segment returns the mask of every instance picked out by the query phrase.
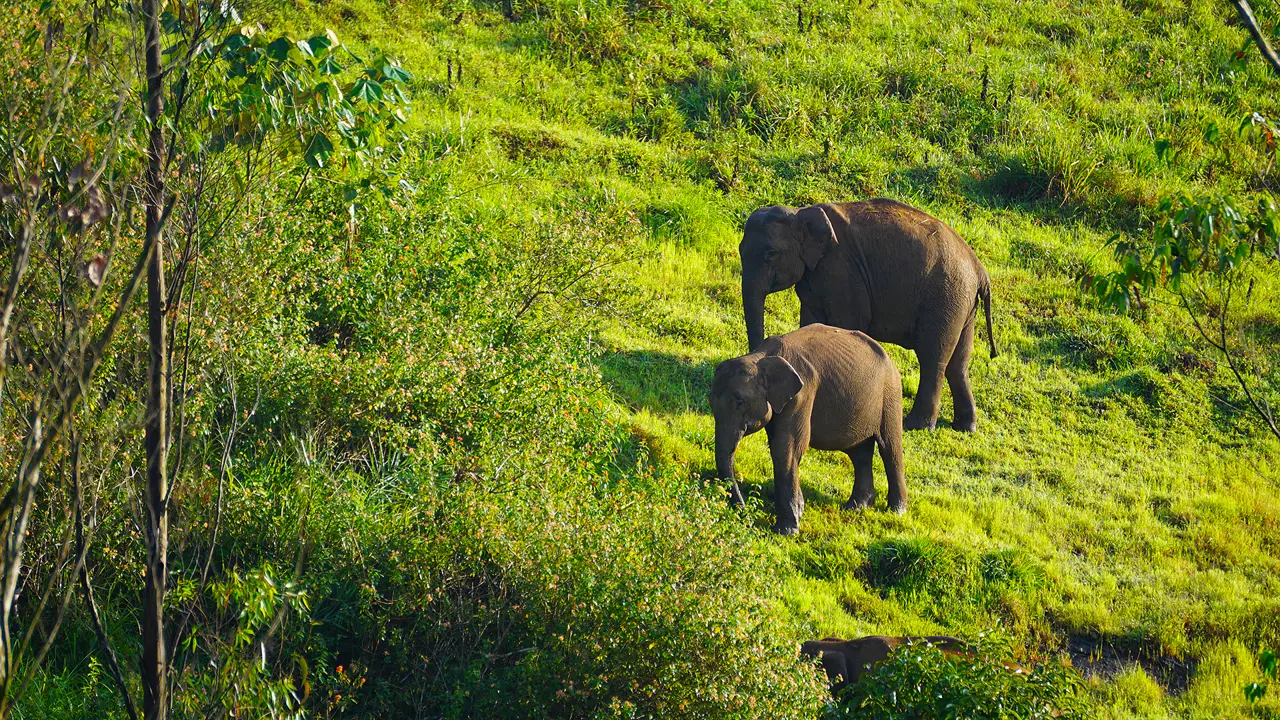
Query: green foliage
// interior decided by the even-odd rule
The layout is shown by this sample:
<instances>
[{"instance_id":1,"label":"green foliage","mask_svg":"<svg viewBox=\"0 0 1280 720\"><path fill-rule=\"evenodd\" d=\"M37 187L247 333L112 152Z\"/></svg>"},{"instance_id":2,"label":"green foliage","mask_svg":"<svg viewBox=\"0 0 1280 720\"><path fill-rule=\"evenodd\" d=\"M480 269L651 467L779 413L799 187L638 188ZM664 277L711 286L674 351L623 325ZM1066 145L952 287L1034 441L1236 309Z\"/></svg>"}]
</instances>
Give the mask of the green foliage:
<instances>
[{"instance_id":1,"label":"green foliage","mask_svg":"<svg viewBox=\"0 0 1280 720\"><path fill-rule=\"evenodd\" d=\"M344 199L329 191L304 195L301 212L281 205L264 214L253 251L272 260L264 267L244 269L259 287L288 286L288 295L274 309L266 333L290 339L261 361L262 409L258 416L264 428L293 432L324 424L354 448L376 440L425 457L456 452L494 464L511 457L534 460L511 449L592 445L593 415L585 409L599 400L567 391L582 387L594 374L585 333L602 314L622 311L625 306L614 280L620 267L637 253L637 222L632 215L608 208L606 200L574 206L555 202L540 221L475 214L443 217L430 207L436 198L424 191L419 197L401 196L398 202L373 202L366 221L351 228L343 217Z\"/></svg>"},{"instance_id":2,"label":"green foliage","mask_svg":"<svg viewBox=\"0 0 1280 720\"><path fill-rule=\"evenodd\" d=\"M45 672L37 675L25 701L16 706L13 716L21 720L41 720L45 718L99 718L103 720L123 720L127 716L119 706L118 691L111 682L106 672L96 657L89 657L85 662L84 666L59 672Z\"/></svg>"},{"instance_id":3,"label":"green foliage","mask_svg":"<svg viewBox=\"0 0 1280 720\"><path fill-rule=\"evenodd\" d=\"M312 707L325 708L353 701L360 712L387 717L418 711L445 717L499 717L574 714L605 717L800 717L817 712L823 688L812 668L797 664L785 622L768 598L781 560L718 501L642 465L627 468L626 479L608 476L608 453L544 461L536 483L500 476L473 476L454 481L423 474L433 470L390 458L379 467L350 467L318 437L309 441L310 469L304 478L278 456L247 471L231 492L254 500L235 504L224 549L248 563L257 553L284 554L299 517L304 515L313 549L302 584L318 599L310 618L296 618L284 635L285 647L312 659ZM278 539L264 546L263 535Z\"/></svg>"},{"instance_id":4,"label":"green foliage","mask_svg":"<svg viewBox=\"0 0 1280 720\"><path fill-rule=\"evenodd\" d=\"M857 570L870 589L878 590L882 595L940 620L955 612L942 609L959 601L972 605L986 604L993 598L1012 597L1033 598L1037 589L1044 583L1044 571L1036 562L1018 549L1008 548L977 554L961 550L944 542L920 537L904 537L876 541L865 549L865 564Z\"/></svg>"},{"instance_id":5,"label":"green foliage","mask_svg":"<svg viewBox=\"0 0 1280 720\"><path fill-rule=\"evenodd\" d=\"M202 56L214 66L203 70L201 76L209 85L192 101L200 114L209 118L213 127L208 131L214 147L231 141L245 147L262 141L265 134L284 129L298 141L294 151L316 170L336 162L335 147L328 133L334 133L356 160L366 162L385 142L398 140L386 132L404 123L409 102L405 85L412 77L396 63L382 55L366 61L343 46L332 31L296 42L287 36L269 37L261 27L245 26L235 30L217 44L209 43ZM355 61L358 74L345 80L343 60ZM202 149L201 138L193 138L193 151Z\"/></svg>"},{"instance_id":6,"label":"green foliage","mask_svg":"<svg viewBox=\"0 0 1280 720\"><path fill-rule=\"evenodd\" d=\"M309 690L308 665L304 657L294 656L286 669L276 666L286 664L274 658L269 666L267 644L278 625L290 611L307 616L310 598L294 582L281 579L266 566L242 576L233 570L226 579L209 585L209 590L215 601L212 616L202 619L214 627L206 627L198 620L182 643L192 665L183 668L174 691L176 712L194 716L216 707L229 714L244 714L282 720L300 720L305 716L304 705ZM219 626L225 623L231 625L230 629Z\"/></svg>"},{"instance_id":7,"label":"green foliage","mask_svg":"<svg viewBox=\"0 0 1280 720\"><path fill-rule=\"evenodd\" d=\"M1083 287L1104 302L1117 307L1128 308L1132 299L1140 301L1141 293L1149 293L1158 287L1165 287L1175 293L1182 291L1184 282L1202 275L1228 276L1246 271L1246 263L1260 256L1267 259L1280 259L1280 207L1270 195L1257 197L1255 209L1240 205L1222 196L1168 198L1162 201L1156 211L1163 219L1156 224L1149 242L1143 243L1114 239L1115 255L1122 268L1101 276L1087 275L1082 278Z\"/></svg>"},{"instance_id":8,"label":"green foliage","mask_svg":"<svg viewBox=\"0 0 1280 720\"><path fill-rule=\"evenodd\" d=\"M1132 241L1116 236L1111 241L1119 269L1098 275L1087 273L1081 277L1081 287L1106 305L1127 310L1132 302L1143 307L1143 296L1162 290L1176 298L1201 338L1225 360L1254 414L1280 439L1280 430L1272 414L1270 397L1275 396L1274 372L1270 367L1276 350L1272 334L1254 329L1259 320L1252 313L1255 285L1266 282L1265 264L1280 258L1280 210L1270 192L1257 196L1254 209L1221 193L1163 199L1157 209L1157 219L1149 240ZM1241 135L1261 137L1274 155L1275 140L1269 122L1255 111L1240 124ZM1205 144L1225 152L1223 138L1216 123L1210 123L1204 133ZM1163 158L1170 148L1167 143L1157 143L1156 153Z\"/></svg>"},{"instance_id":9,"label":"green foliage","mask_svg":"<svg viewBox=\"0 0 1280 720\"><path fill-rule=\"evenodd\" d=\"M907 645L897 649L854 683L841 690L838 704L828 711L828 718L937 718L942 719L977 718L999 720L1018 718L1086 717L1085 691L1078 674L1069 667L1053 661L1046 661L1029 670L1005 664L983 655L979 648L973 656L951 655L927 643Z\"/></svg>"}]
</instances>

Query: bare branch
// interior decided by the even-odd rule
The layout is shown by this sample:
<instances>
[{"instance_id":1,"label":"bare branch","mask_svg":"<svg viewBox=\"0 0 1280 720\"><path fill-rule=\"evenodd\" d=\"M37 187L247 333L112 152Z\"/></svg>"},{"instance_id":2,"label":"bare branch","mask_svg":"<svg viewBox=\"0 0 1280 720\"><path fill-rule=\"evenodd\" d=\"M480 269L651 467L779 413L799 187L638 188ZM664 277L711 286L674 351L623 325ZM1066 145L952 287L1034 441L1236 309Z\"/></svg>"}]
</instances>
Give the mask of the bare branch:
<instances>
[{"instance_id":1,"label":"bare branch","mask_svg":"<svg viewBox=\"0 0 1280 720\"><path fill-rule=\"evenodd\" d=\"M1228 336L1226 328L1226 316L1230 300L1230 293L1220 315L1218 339L1216 339L1208 333L1200 321L1183 292L1179 290L1178 294L1187 313L1191 317L1194 326L1202 338L1221 353L1226 361L1235 378L1255 412L1275 437L1280 440L1280 431L1270 411L1263 406L1255 397L1249 384L1238 367L1235 358L1228 345Z\"/></svg>"},{"instance_id":2,"label":"bare branch","mask_svg":"<svg viewBox=\"0 0 1280 720\"><path fill-rule=\"evenodd\" d=\"M1262 31L1256 18L1247 0L1232 0L1240 18L1248 30L1261 54L1276 74L1280 76L1280 58L1272 48Z\"/></svg>"},{"instance_id":3,"label":"bare branch","mask_svg":"<svg viewBox=\"0 0 1280 720\"><path fill-rule=\"evenodd\" d=\"M138 716L137 709L105 629L95 600L87 562L81 562L79 579L86 607L90 615L107 670L116 683L131 720L137 720ZM85 537L83 504L80 493L77 492L74 510L77 541L82 557L87 550L88 543ZM80 455L80 446L76 441L73 457L73 473L79 477Z\"/></svg>"}]
</instances>

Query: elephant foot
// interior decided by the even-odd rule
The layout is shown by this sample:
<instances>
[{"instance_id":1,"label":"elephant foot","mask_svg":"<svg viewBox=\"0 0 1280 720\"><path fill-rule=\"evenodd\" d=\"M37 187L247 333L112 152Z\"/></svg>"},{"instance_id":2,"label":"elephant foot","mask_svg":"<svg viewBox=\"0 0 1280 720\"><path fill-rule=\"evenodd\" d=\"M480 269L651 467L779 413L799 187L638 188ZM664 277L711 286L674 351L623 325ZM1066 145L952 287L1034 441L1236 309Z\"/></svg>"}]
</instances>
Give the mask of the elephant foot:
<instances>
[{"instance_id":1,"label":"elephant foot","mask_svg":"<svg viewBox=\"0 0 1280 720\"><path fill-rule=\"evenodd\" d=\"M874 496L868 499L850 499L842 505L842 509L846 511L858 511L867 509L873 506L875 498Z\"/></svg>"},{"instance_id":2,"label":"elephant foot","mask_svg":"<svg viewBox=\"0 0 1280 720\"><path fill-rule=\"evenodd\" d=\"M798 534L799 530L798 526L785 525L775 525L772 530L777 534L783 536L790 536Z\"/></svg>"},{"instance_id":3,"label":"elephant foot","mask_svg":"<svg viewBox=\"0 0 1280 720\"><path fill-rule=\"evenodd\" d=\"M904 430L908 431L919 430L934 430L936 426L936 418L926 420L908 415L903 424Z\"/></svg>"},{"instance_id":4,"label":"elephant foot","mask_svg":"<svg viewBox=\"0 0 1280 720\"><path fill-rule=\"evenodd\" d=\"M972 417L966 418L957 417L952 426L954 430L964 432L975 432L977 425L976 418Z\"/></svg>"},{"instance_id":5,"label":"elephant foot","mask_svg":"<svg viewBox=\"0 0 1280 720\"><path fill-rule=\"evenodd\" d=\"M890 503L887 509L897 515L904 515L907 510L907 501L901 501L895 504Z\"/></svg>"}]
</instances>

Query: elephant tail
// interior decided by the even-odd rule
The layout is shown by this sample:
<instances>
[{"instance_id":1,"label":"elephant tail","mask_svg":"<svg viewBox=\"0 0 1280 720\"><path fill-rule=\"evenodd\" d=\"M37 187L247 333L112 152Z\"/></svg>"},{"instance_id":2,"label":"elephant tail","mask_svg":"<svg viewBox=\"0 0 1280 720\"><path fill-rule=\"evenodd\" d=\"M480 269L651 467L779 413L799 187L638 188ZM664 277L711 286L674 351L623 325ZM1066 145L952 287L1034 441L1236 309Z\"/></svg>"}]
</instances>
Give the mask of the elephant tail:
<instances>
[{"instance_id":1,"label":"elephant tail","mask_svg":"<svg viewBox=\"0 0 1280 720\"><path fill-rule=\"evenodd\" d=\"M999 355L994 338L993 325L991 310L991 290L989 277L984 274L983 283L979 289L978 296L983 304L984 308L987 331L990 347L990 357L995 359Z\"/></svg>"}]
</instances>

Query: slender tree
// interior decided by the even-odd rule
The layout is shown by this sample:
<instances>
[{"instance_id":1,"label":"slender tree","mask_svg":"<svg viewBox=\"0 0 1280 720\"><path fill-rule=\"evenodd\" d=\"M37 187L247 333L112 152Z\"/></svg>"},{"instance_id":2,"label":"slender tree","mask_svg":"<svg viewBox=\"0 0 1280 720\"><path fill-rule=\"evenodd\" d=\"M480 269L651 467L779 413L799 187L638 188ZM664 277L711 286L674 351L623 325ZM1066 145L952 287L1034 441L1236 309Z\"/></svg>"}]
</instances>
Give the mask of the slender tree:
<instances>
[{"instance_id":1,"label":"slender tree","mask_svg":"<svg viewBox=\"0 0 1280 720\"><path fill-rule=\"evenodd\" d=\"M141 5L145 36L146 96L146 120L149 126L145 183L146 221L143 253L149 258L147 274L148 299L147 308L149 360L145 436L147 462L145 497L145 536L147 558L145 570L142 668L144 715L148 720L161 720L168 714L166 692L168 669L163 612L167 571L168 529L168 407L166 334L164 301L166 297L163 244L164 226L167 219L165 183L163 169L165 163L164 112L164 81L160 42L160 0L145 0Z\"/></svg>"}]
</instances>

